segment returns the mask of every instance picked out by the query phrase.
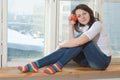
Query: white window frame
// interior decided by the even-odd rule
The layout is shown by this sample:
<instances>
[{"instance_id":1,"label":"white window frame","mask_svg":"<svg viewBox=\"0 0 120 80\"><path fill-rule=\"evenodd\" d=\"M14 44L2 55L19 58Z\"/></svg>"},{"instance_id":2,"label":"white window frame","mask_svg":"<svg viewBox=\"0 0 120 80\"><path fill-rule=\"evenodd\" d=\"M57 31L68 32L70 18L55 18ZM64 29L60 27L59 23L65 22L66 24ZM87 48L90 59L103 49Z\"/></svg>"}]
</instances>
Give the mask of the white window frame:
<instances>
[{"instance_id":1,"label":"white window frame","mask_svg":"<svg viewBox=\"0 0 120 80\"><path fill-rule=\"evenodd\" d=\"M58 37L57 32L57 26L58 28L57 23L57 19L58 21L57 16L57 1L59 0L47 0L46 2L48 3L46 7L46 11L45 20L46 18L45 27L45 33L46 31L45 36L45 41L46 39L45 44L46 44L45 47L45 52L46 54L45 55L51 54L49 53L52 52L55 50L57 42L57 35Z\"/></svg>"},{"instance_id":2,"label":"white window frame","mask_svg":"<svg viewBox=\"0 0 120 80\"><path fill-rule=\"evenodd\" d=\"M2 0L0 0L0 34L3 32L1 32L2 30L1 31L2 24ZM2 41L1 37L3 36L0 35L0 69L2 64L1 57L2 59L1 55L2 57L2 46L1 45Z\"/></svg>"},{"instance_id":3,"label":"white window frame","mask_svg":"<svg viewBox=\"0 0 120 80\"><path fill-rule=\"evenodd\" d=\"M54 51L56 47L57 36L56 32L57 34L56 28L57 30L57 20L56 15L57 17L57 10L56 12L57 8L56 9L57 3L56 5L57 1L58 0L46 0L46 6L45 10L46 8L45 17L45 49L44 47L45 56L49 54L53 51ZM4 0L0 1L1 4L3 4L1 8L0 6L0 10L2 10L1 12L2 14L0 17L0 20L3 20L2 21L2 23L0 23L0 27L2 25L2 28L0 28L2 35L3 36L0 36L1 40L2 39L1 43L2 41L2 45L3 43L1 50L2 48L2 59L0 61L2 65L2 67L7 67L12 64L15 65L17 64L15 63L7 63L7 28L8 30L7 25L7 20L8 8L7 10L8 6L8 0ZM1 19L1 18L2 16L2 19Z\"/></svg>"},{"instance_id":4,"label":"white window frame","mask_svg":"<svg viewBox=\"0 0 120 80\"><path fill-rule=\"evenodd\" d=\"M2 38L1 36L2 42L2 60L1 58L2 62L2 67L7 67L7 26L6 28L7 24L7 0L2 0L1 4L2 2L2 10L1 14L2 12L1 18L2 16L2 22L1 33L2 35L1 34Z\"/></svg>"}]
</instances>

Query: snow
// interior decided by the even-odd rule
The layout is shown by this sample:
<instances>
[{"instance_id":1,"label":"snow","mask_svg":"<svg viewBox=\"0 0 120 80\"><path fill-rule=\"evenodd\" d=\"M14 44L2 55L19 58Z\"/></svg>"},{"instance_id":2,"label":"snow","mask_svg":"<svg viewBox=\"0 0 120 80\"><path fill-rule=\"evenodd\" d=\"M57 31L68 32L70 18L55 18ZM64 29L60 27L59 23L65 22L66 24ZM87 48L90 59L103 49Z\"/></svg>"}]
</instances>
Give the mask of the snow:
<instances>
[{"instance_id":1,"label":"snow","mask_svg":"<svg viewBox=\"0 0 120 80\"><path fill-rule=\"evenodd\" d=\"M34 38L31 36L22 34L14 30L10 29L8 29L8 48L11 48L23 50L28 50L41 51L42 48L43 50L44 44L44 39L42 38Z\"/></svg>"}]
</instances>

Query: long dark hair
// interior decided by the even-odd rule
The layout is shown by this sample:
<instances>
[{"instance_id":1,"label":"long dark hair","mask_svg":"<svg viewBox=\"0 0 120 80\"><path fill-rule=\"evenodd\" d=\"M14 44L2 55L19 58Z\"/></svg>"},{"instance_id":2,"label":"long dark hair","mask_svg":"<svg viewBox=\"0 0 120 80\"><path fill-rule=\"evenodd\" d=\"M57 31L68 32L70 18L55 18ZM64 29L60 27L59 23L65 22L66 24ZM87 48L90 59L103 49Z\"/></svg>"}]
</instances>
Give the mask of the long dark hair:
<instances>
[{"instance_id":1,"label":"long dark hair","mask_svg":"<svg viewBox=\"0 0 120 80\"><path fill-rule=\"evenodd\" d=\"M90 29L91 26L96 20L94 16L94 14L91 8L90 9L87 5L83 4L80 4L76 6L74 10L73 8L72 14L75 14L76 10L79 9L85 10L85 11L89 13L90 16L90 20L87 25L88 25ZM79 26L86 26L78 22L78 20L77 20L75 25L74 26L76 31L79 32Z\"/></svg>"}]
</instances>

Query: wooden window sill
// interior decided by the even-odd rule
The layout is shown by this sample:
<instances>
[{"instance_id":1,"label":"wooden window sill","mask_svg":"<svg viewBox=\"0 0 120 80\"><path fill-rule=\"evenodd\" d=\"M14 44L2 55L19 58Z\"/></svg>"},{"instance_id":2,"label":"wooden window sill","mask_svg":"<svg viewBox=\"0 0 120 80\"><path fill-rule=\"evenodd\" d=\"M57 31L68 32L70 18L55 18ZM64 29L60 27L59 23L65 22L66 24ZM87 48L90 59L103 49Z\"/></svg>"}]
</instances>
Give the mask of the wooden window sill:
<instances>
[{"instance_id":1,"label":"wooden window sill","mask_svg":"<svg viewBox=\"0 0 120 80\"><path fill-rule=\"evenodd\" d=\"M94 70L89 68L81 67L74 65L69 65L71 64L67 65L64 67L62 72L59 72L51 76L57 76L55 75L60 76L65 75L63 76L67 75L65 76L70 75L68 76L73 75L85 75L88 74L86 75L92 74L90 75L95 74L93 75L98 74L112 74L110 73L114 74L112 73L116 74L115 73L120 75L120 64L111 64L107 69L103 71L99 70ZM19 72L16 68L4 68L0 69L0 78L6 78L7 76L7 78L11 77L15 78L16 77L24 77L28 76L26 77L37 76L50 76L50 75L43 73L43 71L46 67L42 68L41 68L38 73L31 73L33 72L23 73Z\"/></svg>"}]
</instances>

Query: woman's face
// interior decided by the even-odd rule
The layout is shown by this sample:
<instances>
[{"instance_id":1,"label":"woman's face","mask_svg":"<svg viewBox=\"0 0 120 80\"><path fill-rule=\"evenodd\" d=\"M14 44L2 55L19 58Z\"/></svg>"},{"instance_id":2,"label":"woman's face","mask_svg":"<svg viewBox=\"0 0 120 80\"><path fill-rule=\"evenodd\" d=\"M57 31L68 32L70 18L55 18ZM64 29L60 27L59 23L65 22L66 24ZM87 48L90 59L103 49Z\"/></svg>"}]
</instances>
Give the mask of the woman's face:
<instances>
[{"instance_id":1,"label":"woman's face","mask_svg":"<svg viewBox=\"0 0 120 80\"><path fill-rule=\"evenodd\" d=\"M84 10L80 9L78 9L75 11L76 17L77 15L78 20L81 24L85 25L89 22L90 18L90 16L88 12Z\"/></svg>"}]
</instances>

